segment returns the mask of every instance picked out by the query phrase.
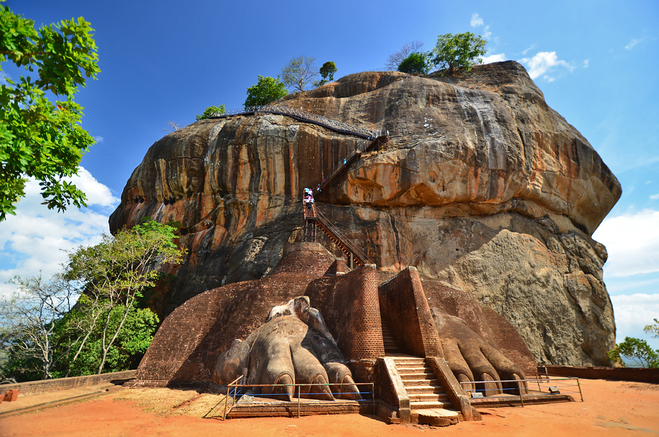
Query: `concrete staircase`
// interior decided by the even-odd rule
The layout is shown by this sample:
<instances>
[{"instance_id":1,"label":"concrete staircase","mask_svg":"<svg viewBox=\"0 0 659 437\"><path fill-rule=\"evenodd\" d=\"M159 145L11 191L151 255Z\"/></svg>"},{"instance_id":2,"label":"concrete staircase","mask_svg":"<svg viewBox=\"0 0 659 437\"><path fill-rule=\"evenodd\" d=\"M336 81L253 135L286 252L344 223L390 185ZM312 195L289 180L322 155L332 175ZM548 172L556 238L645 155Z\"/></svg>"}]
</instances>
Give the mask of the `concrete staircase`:
<instances>
[{"instance_id":1,"label":"concrete staircase","mask_svg":"<svg viewBox=\"0 0 659 437\"><path fill-rule=\"evenodd\" d=\"M459 420L458 412L453 410L453 406L439 380L424 358L405 356L392 357L408 396L410 402L411 418L412 423L423 423L438 426L445 426L457 424Z\"/></svg>"}]
</instances>

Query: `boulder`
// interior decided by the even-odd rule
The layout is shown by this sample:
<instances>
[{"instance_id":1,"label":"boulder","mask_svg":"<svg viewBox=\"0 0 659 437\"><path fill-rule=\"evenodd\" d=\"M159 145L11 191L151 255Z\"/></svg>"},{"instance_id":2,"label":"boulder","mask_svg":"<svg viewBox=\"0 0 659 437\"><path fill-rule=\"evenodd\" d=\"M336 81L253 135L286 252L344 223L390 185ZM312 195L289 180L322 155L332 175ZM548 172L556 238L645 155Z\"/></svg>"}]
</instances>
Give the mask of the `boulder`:
<instances>
[{"instance_id":1,"label":"boulder","mask_svg":"<svg viewBox=\"0 0 659 437\"><path fill-rule=\"evenodd\" d=\"M379 150L363 154L332 189L317 195L316 206L376 264L383 279L414 265L423 279L463 291L498 312L518 330L539 362L556 364L607 365L606 351L614 347L615 331L612 307L601 276L607 250L590 237L621 195L620 184L585 138L550 107L522 66L512 61L475 67L471 72L456 76L413 76L396 72L369 72L351 75L311 91L289 95L277 103L364 128L389 133L389 141ZM302 238L302 189L316 186L342 165L344 159L368 145L368 140L284 115L259 114L202 120L156 141L126 184L120 205L110 218L111 231L139 223L143 216L180 224L180 244L188 249L188 259L174 272L175 278L151 297L153 307L163 316L196 294L221 285L264 277L278 264L284 245ZM332 251L338 250L331 242L320 239Z\"/></svg>"}]
</instances>

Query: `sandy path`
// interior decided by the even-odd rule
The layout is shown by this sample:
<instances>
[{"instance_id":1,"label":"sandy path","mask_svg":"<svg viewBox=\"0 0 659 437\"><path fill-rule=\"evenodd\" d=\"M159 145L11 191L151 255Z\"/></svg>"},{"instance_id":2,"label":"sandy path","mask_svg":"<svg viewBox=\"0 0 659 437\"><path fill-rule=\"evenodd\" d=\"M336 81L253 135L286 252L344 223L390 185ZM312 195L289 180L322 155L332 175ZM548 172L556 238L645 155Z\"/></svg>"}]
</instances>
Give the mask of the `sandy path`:
<instances>
[{"instance_id":1,"label":"sandy path","mask_svg":"<svg viewBox=\"0 0 659 437\"><path fill-rule=\"evenodd\" d=\"M435 434L445 436L455 435L556 437L561 436L644 436L659 435L659 385L593 380L582 380L585 402L537 405L480 410L483 415L483 422L464 422L448 428L431 428L426 426L390 425L366 416L353 415L280 418L236 419L225 421L178 416L167 416L160 412L146 412L133 401L120 399L122 391L91 400L0 419L0 436L184 436L356 436L410 436Z\"/></svg>"}]
</instances>

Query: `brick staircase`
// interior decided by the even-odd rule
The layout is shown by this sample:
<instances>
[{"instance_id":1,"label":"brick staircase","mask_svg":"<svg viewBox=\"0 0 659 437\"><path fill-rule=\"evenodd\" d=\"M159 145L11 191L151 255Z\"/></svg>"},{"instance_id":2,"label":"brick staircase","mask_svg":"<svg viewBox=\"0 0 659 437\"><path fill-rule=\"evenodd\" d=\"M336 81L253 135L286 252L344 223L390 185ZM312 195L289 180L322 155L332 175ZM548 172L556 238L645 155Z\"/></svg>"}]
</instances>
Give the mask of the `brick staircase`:
<instances>
[{"instance_id":1,"label":"brick staircase","mask_svg":"<svg viewBox=\"0 0 659 437\"><path fill-rule=\"evenodd\" d=\"M383 320L381 324L382 326L382 332L385 352L385 356L398 355L402 354L402 350L398 346L395 339L388 326Z\"/></svg>"},{"instance_id":2,"label":"brick staircase","mask_svg":"<svg viewBox=\"0 0 659 437\"><path fill-rule=\"evenodd\" d=\"M453 410L453 406L439 380L424 358L405 356L392 357L404 386L410 402L411 418L411 423L424 423L439 426L445 426L457 424L459 420L458 412Z\"/></svg>"}]
</instances>

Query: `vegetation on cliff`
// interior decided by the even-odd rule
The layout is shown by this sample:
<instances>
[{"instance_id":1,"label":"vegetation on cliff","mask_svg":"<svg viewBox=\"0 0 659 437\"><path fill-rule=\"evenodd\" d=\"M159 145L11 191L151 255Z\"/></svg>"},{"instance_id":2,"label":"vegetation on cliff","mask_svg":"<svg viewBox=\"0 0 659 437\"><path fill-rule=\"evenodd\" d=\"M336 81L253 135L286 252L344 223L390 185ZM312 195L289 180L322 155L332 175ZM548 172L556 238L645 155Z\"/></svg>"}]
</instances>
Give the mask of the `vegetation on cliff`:
<instances>
[{"instance_id":1,"label":"vegetation on cliff","mask_svg":"<svg viewBox=\"0 0 659 437\"><path fill-rule=\"evenodd\" d=\"M258 75L258 83L247 89L247 97L244 103L244 107L249 107L265 105L286 96L288 93L285 85L279 78L265 77Z\"/></svg>"}]
</instances>

